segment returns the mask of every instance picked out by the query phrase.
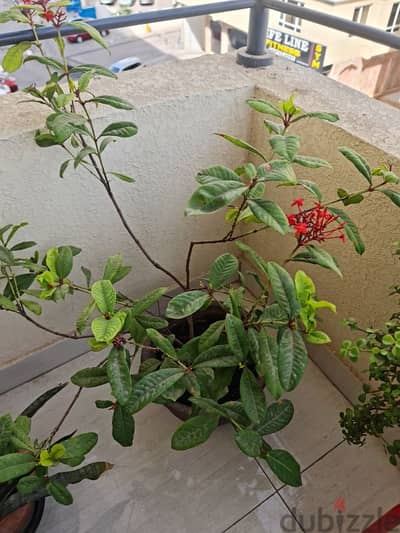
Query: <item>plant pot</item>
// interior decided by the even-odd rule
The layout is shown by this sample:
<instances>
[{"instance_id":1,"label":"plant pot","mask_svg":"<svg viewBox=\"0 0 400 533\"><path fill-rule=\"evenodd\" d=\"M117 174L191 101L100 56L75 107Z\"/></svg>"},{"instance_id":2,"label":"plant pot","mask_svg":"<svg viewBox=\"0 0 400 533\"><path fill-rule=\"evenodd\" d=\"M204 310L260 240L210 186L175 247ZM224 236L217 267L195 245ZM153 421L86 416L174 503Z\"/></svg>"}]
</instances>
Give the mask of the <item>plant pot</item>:
<instances>
[{"instance_id":1,"label":"plant pot","mask_svg":"<svg viewBox=\"0 0 400 533\"><path fill-rule=\"evenodd\" d=\"M43 498L33 503L27 504L6 516L0 519L0 533L34 533L37 529L41 520L44 511L45 499Z\"/></svg>"},{"instance_id":2,"label":"plant pot","mask_svg":"<svg viewBox=\"0 0 400 533\"><path fill-rule=\"evenodd\" d=\"M201 310L193 315L194 335L199 336L214 322L225 319L226 314L219 305L212 303L205 311ZM184 396L174 402L164 404L166 408L178 418L184 421L188 419L192 413L192 407ZM163 334L173 333L183 342L187 342L190 338L188 330L188 319L181 319L179 320L171 320L169 324L169 331L162 331ZM239 386L241 371L237 369L232 379L232 386L226 396L220 400L223 402L240 400ZM143 348L141 354L141 362L151 358L162 358L162 353ZM264 388L265 384L264 379L258 377L257 380L260 386ZM220 417L219 425L227 423L226 419Z\"/></svg>"}]
</instances>

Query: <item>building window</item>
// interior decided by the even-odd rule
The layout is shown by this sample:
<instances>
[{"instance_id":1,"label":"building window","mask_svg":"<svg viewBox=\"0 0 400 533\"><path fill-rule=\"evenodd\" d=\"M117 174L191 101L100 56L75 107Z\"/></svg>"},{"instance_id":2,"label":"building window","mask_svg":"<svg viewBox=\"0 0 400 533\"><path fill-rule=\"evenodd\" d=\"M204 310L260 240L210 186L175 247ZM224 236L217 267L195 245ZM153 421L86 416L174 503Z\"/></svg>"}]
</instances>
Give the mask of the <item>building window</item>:
<instances>
[{"instance_id":1,"label":"building window","mask_svg":"<svg viewBox=\"0 0 400 533\"><path fill-rule=\"evenodd\" d=\"M354 9L353 18L352 17L353 22L364 24L366 24L368 16L370 5L364 5L366 6L361 6Z\"/></svg>"},{"instance_id":2,"label":"building window","mask_svg":"<svg viewBox=\"0 0 400 533\"><path fill-rule=\"evenodd\" d=\"M283 27L293 31L300 32L301 30L301 25L302 19L298 17L280 12L279 25ZM288 3L295 5L304 7L304 3L300 1L294 0L283 0Z\"/></svg>"},{"instance_id":3,"label":"building window","mask_svg":"<svg viewBox=\"0 0 400 533\"><path fill-rule=\"evenodd\" d=\"M391 32L398 32L400 28L400 2L399 2L392 4L392 7L387 26L386 31Z\"/></svg>"}]
</instances>

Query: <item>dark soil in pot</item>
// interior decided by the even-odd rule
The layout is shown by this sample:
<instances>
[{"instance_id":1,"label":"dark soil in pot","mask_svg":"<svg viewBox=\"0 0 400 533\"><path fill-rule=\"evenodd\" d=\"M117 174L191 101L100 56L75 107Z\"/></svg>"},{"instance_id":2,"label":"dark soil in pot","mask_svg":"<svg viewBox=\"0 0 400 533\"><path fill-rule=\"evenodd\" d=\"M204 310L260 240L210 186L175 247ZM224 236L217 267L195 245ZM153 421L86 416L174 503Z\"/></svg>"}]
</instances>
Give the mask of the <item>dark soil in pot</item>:
<instances>
[{"instance_id":1,"label":"dark soil in pot","mask_svg":"<svg viewBox=\"0 0 400 533\"><path fill-rule=\"evenodd\" d=\"M0 519L0 533L35 533L37 530L43 515L45 503L45 499L43 498L36 502L29 504L27 504L6 516Z\"/></svg>"},{"instance_id":2,"label":"dark soil in pot","mask_svg":"<svg viewBox=\"0 0 400 533\"><path fill-rule=\"evenodd\" d=\"M226 313L216 304L211 304L206 310L197 312L193 316L194 336L199 336L214 322L225 319ZM192 410L191 404L189 400L190 394L186 392L175 402L164 404L175 416L184 421L190 417ZM173 333L181 342L186 343L190 338L187 318L180 320L171 320L169 324L169 331L162 331L163 334ZM240 396L240 385L241 371L238 367L234 373L228 392L224 397L219 400L220 403L239 400ZM147 350L144 348L141 354L142 361L152 358L162 358L162 353L151 350ZM264 386L264 380L258 378L260 385ZM220 418L220 424L225 424L227 420Z\"/></svg>"}]
</instances>

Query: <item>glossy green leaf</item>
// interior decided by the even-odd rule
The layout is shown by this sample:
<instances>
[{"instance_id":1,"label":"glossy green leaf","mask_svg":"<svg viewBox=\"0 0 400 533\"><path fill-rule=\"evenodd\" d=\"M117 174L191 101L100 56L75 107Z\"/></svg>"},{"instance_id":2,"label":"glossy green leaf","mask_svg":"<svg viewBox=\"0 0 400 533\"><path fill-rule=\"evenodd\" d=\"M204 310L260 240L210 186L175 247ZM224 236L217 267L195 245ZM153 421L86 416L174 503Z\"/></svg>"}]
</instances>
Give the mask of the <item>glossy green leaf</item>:
<instances>
[{"instance_id":1,"label":"glossy green leaf","mask_svg":"<svg viewBox=\"0 0 400 533\"><path fill-rule=\"evenodd\" d=\"M339 116L335 113L319 112L308 112L310 113L305 113L293 119L292 122L293 123L305 118L317 118L333 123L338 121L339 120Z\"/></svg>"},{"instance_id":2,"label":"glossy green leaf","mask_svg":"<svg viewBox=\"0 0 400 533\"><path fill-rule=\"evenodd\" d=\"M132 393L126 406L129 412L133 414L155 400L184 376L184 371L179 368L164 368L156 371L143 377L138 383L134 385Z\"/></svg>"},{"instance_id":3,"label":"glossy green leaf","mask_svg":"<svg viewBox=\"0 0 400 533\"><path fill-rule=\"evenodd\" d=\"M93 64L83 64L75 66L69 71L72 73L84 73L89 71L93 71L96 74L100 76L113 78L117 80L117 76L109 69L105 67L99 65Z\"/></svg>"},{"instance_id":4,"label":"glossy green leaf","mask_svg":"<svg viewBox=\"0 0 400 533\"><path fill-rule=\"evenodd\" d=\"M12 246L10 250L13 252L15 251L19 251L23 250L36 246L37 243L33 241L24 241Z\"/></svg>"},{"instance_id":5,"label":"glossy green leaf","mask_svg":"<svg viewBox=\"0 0 400 533\"><path fill-rule=\"evenodd\" d=\"M278 264L273 262L268 262L267 267L268 278L269 278L273 295L276 301L287 314L289 318L293 319L299 314L300 306L297 297L294 283L289 273L282 267Z\"/></svg>"},{"instance_id":6,"label":"glossy green leaf","mask_svg":"<svg viewBox=\"0 0 400 533\"><path fill-rule=\"evenodd\" d=\"M4 246L0 245L0 262L3 263L10 265L12 265L14 262L14 257L11 251L10 251Z\"/></svg>"},{"instance_id":7,"label":"glossy green leaf","mask_svg":"<svg viewBox=\"0 0 400 533\"><path fill-rule=\"evenodd\" d=\"M291 391L298 385L304 373L308 359L307 351L301 334L297 330L293 330L285 327L279 341L278 366L280 381L283 387L287 391Z\"/></svg>"},{"instance_id":8,"label":"glossy green leaf","mask_svg":"<svg viewBox=\"0 0 400 533\"><path fill-rule=\"evenodd\" d=\"M274 337L271 335L263 328L260 332L258 337L259 345L259 365L257 365L257 370L260 375L264 376L266 387L274 399L279 399L282 393L282 388L280 382L278 370L278 345Z\"/></svg>"},{"instance_id":9,"label":"glossy green leaf","mask_svg":"<svg viewBox=\"0 0 400 533\"><path fill-rule=\"evenodd\" d=\"M134 436L135 426L135 422L133 417L126 407L117 404L113 412L112 425L112 435L115 441L117 441L121 446L128 447L132 445Z\"/></svg>"},{"instance_id":10,"label":"glossy green leaf","mask_svg":"<svg viewBox=\"0 0 400 533\"><path fill-rule=\"evenodd\" d=\"M267 452L264 458L271 469L278 478L285 484L295 487L302 486L300 466L290 453L285 450L273 449Z\"/></svg>"},{"instance_id":11,"label":"glossy green leaf","mask_svg":"<svg viewBox=\"0 0 400 533\"><path fill-rule=\"evenodd\" d=\"M91 291L92 296L98 308L101 313L112 313L114 310L116 302L116 292L112 285L111 280L100 280L95 282L92 286Z\"/></svg>"},{"instance_id":12,"label":"glossy green leaf","mask_svg":"<svg viewBox=\"0 0 400 533\"><path fill-rule=\"evenodd\" d=\"M126 110L133 110L134 106L127 101L119 97L112 95L100 95L102 96L97 96L89 100L89 102L106 105L114 108Z\"/></svg>"},{"instance_id":13,"label":"glossy green leaf","mask_svg":"<svg viewBox=\"0 0 400 533\"><path fill-rule=\"evenodd\" d=\"M129 357L129 352L124 348L119 348L113 347L109 353L106 367L108 379L111 386L112 393L121 406L125 405L130 397L132 390L132 382L130 373L130 369L127 362L127 358Z\"/></svg>"},{"instance_id":14,"label":"glossy green leaf","mask_svg":"<svg viewBox=\"0 0 400 533\"><path fill-rule=\"evenodd\" d=\"M0 457L0 483L4 483L10 480L20 477L29 473L33 470L36 464L35 458L29 454L11 453Z\"/></svg>"},{"instance_id":15,"label":"glossy green leaf","mask_svg":"<svg viewBox=\"0 0 400 533\"><path fill-rule=\"evenodd\" d=\"M243 252L247 255L252 262L261 272L267 276L267 262L253 250L250 246L239 240L236 242L236 246Z\"/></svg>"},{"instance_id":16,"label":"glossy green leaf","mask_svg":"<svg viewBox=\"0 0 400 533\"><path fill-rule=\"evenodd\" d=\"M266 411L266 405L264 393L260 386L258 384L252 372L246 368L244 368L242 374L240 382L240 396L245 412L252 422L258 424L264 419Z\"/></svg>"},{"instance_id":17,"label":"glossy green leaf","mask_svg":"<svg viewBox=\"0 0 400 533\"><path fill-rule=\"evenodd\" d=\"M236 356L232 355L232 351L229 345L225 344L223 345L219 345L213 346L202 352L194 359L193 363L193 367L196 368L231 367L238 366L239 362Z\"/></svg>"},{"instance_id":18,"label":"glossy green leaf","mask_svg":"<svg viewBox=\"0 0 400 533\"><path fill-rule=\"evenodd\" d=\"M167 292L168 288L166 287L162 287L153 290L137 301L131 307L130 311L133 316L140 315L149 308L160 300L161 297Z\"/></svg>"},{"instance_id":19,"label":"glossy green leaf","mask_svg":"<svg viewBox=\"0 0 400 533\"><path fill-rule=\"evenodd\" d=\"M62 444L65 450L64 454L59 461L70 466L76 466L81 463L84 459L85 455L90 452L97 443L98 437L96 433L92 432L84 433L72 437L62 441Z\"/></svg>"},{"instance_id":20,"label":"glossy green leaf","mask_svg":"<svg viewBox=\"0 0 400 533\"><path fill-rule=\"evenodd\" d=\"M288 161L293 161L296 154L299 148L300 142L298 136L288 135L277 135L270 138L269 142L274 152L280 156L284 159Z\"/></svg>"},{"instance_id":21,"label":"glossy green leaf","mask_svg":"<svg viewBox=\"0 0 400 533\"><path fill-rule=\"evenodd\" d=\"M164 353L171 357L176 358L176 351L171 342L171 341L156 330L151 328L147 328L146 332L153 344L157 347Z\"/></svg>"},{"instance_id":22,"label":"glossy green leaf","mask_svg":"<svg viewBox=\"0 0 400 533\"><path fill-rule=\"evenodd\" d=\"M322 200L322 193L318 187L314 182L308 180L300 179L299 179L297 183L303 186L306 190L312 194L321 202Z\"/></svg>"},{"instance_id":23,"label":"glossy green leaf","mask_svg":"<svg viewBox=\"0 0 400 533\"><path fill-rule=\"evenodd\" d=\"M126 138L131 137L137 134L138 128L134 123L126 121L120 121L122 122L113 123L106 127L101 133L98 137L110 136Z\"/></svg>"},{"instance_id":24,"label":"glossy green leaf","mask_svg":"<svg viewBox=\"0 0 400 533\"><path fill-rule=\"evenodd\" d=\"M219 417L210 415L200 415L190 418L181 425L178 428L173 435L171 443L172 448L176 450L186 450L204 443L211 435L218 425Z\"/></svg>"},{"instance_id":25,"label":"glossy green leaf","mask_svg":"<svg viewBox=\"0 0 400 533\"><path fill-rule=\"evenodd\" d=\"M2 308L9 311L16 312L17 312L18 309L15 303L13 302L8 298L2 295L0 295L0 308Z\"/></svg>"},{"instance_id":26,"label":"glossy green leaf","mask_svg":"<svg viewBox=\"0 0 400 533\"><path fill-rule=\"evenodd\" d=\"M218 341L224 329L225 322L221 320L213 323L201 334L198 345L199 352L201 353L205 351L215 345Z\"/></svg>"},{"instance_id":27,"label":"glossy green leaf","mask_svg":"<svg viewBox=\"0 0 400 533\"><path fill-rule=\"evenodd\" d=\"M31 273L29 274L21 274L16 276L11 282L12 283L8 282L3 291L4 296L13 300L15 299L14 292L16 292L22 295L32 285L36 278L36 274Z\"/></svg>"},{"instance_id":28,"label":"glossy green leaf","mask_svg":"<svg viewBox=\"0 0 400 533\"><path fill-rule=\"evenodd\" d=\"M80 370L74 374L71 378L71 382L75 385L81 387L88 388L100 386L108 382L107 370L103 367L93 367L91 368L87 368Z\"/></svg>"},{"instance_id":29,"label":"glossy green leaf","mask_svg":"<svg viewBox=\"0 0 400 533\"><path fill-rule=\"evenodd\" d=\"M282 234L286 234L289 228L287 217L281 208L273 201L261 199L256 199L252 200L248 200L248 206L256 218L265 225L271 227L278 232Z\"/></svg>"},{"instance_id":30,"label":"glossy green leaf","mask_svg":"<svg viewBox=\"0 0 400 533\"><path fill-rule=\"evenodd\" d=\"M353 150L349 148L345 147L339 147L338 149L355 167L367 180L371 185L372 181L372 175L371 170L365 158Z\"/></svg>"},{"instance_id":31,"label":"glossy green leaf","mask_svg":"<svg viewBox=\"0 0 400 533\"><path fill-rule=\"evenodd\" d=\"M306 341L313 344L324 344L332 342L330 338L325 332L321 331L310 331L306 336Z\"/></svg>"},{"instance_id":32,"label":"glossy green leaf","mask_svg":"<svg viewBox=\"0 0 400 533\"><path fill-rule=\"evenodd\" d=\"M364 243L361 238L357 226L353 222L346 212L340 209L333 207L328 207L329 211L333 214L339 216L339 220L345 222L344 231L346 235L353 244L355 249L358 254L362 255L365 251L365 247ZM400 204L400 194L399 196L399 206Z\"/></svg>"},{"instance_id":33,"label":"glossy green leaf","mask_svg":"<svg viewBox=\"0 0 400 533\"><path fill-rule=\"evenodd\" d=\"M122 181L129 183L134 183L136 180L133 178L124 174L123 174L116 172L110 172L110 174L116 177Z\"/></svg>"},{"instance_id":34,"label":"glossy green leaf","mask_svg":"<svg viewBox=\"0 0 400 533\"><path fill-rule=\"evenodd\" d=\"M214 182L217 180L230 181L234 181L241 182L240 176L235 172L227 167L221 166L214 166L202 170L197 174L196 179L197 182L204 185L210 182Z\"/></svg>"},{"instance_id":35,"label":"glossy green leaf","mask_svg":"<svg viewBox=\"0 0 400 533\"><path fill-rule=\"evenodd\" d=\"M212 264L208 275L209 285L214 289L219 289L228 283L237 274L239 266L239 263L236 257L229 253L226 253L216 258Z\"/></svg>"},{"instance_id":36,"label":"glossy green leaf","mask_svg":"<svg viewBox=\"0 0 400 533\"><path fill-rule=\"evenodd\" d=\"M45 480L36 476L28 476L20 478L17 484L17 489L20 494L25 495L31 494L44 487L45 483Z\"/></svg>"},{"instance_id":37,"label":"glossy green leaf","mask_svg":"<svg viewBox=\"0 0 400 533\"><path fill-rule=\"evenodd\" d=\"M27 309L31 312L39 316L42 312L42 308L40 304L38 302L24 299L21 299L20 301L26 309Z\"/></svg>"},{"instance_id":38,"label":"glossy green leaf","mask_svg":"<svg viewBox=\"0 0 400 533\"><path fill-rule=\"evenodd\" d=\"M241 451L250 457L258 457L260 456L263 443L262 437L254 430L250 429L245 429L237 432L234 437L236 443Z\"/></svg>"},{"instance_id":39,"label":"glossy green leaf","mask_svg":"<svg viewBox=\"0 0 400 533\"><path fill-rule=\"evenodd\" d=\"M185 215L199 215L213 212L232 203L244 193L249 188L240 182L234 181L229 181L217 180L201 186L196 190L190 199L187 207L185 211Z\"/></svg>"},{"instance_id":40,"label":"glossy green leaf","mask_svg":"<svg viewBox=\"0 0 400 533\"><path fill-rule=\"evenodd\" d=\"M167 327L168 327L168 321L162 318L154 316L146 315L139 315L135 317L137 318L136 319L141 326L146 329L163 329Z\"/></svg>"},{"instance_id":41,"label":"glossy green leaf","mask_svg":"<svg viewBox=\"0 0 400 533\"><path fill-rule=\"evenodd\" d=\"M54 481L50 481L47 486L47 489L50 495L59 503L63 505L70 505L73 503L73 499L72 495L68 489L61 483Z\"/></svg>"},{"instance_id":42,"label":"glossy green leaf","mask_svg":"<svg viewBox=\"0 0 400 533\"><path fill-rule=\"evenodd\" d=\"M286 399L270 404L267 408L264 420L258 425L256 429L259 434L264 436L278 432L288 425L292 419L294 414L294 408L292 402Z\"/></svg>"},{"instance_id":43,"label":"glossy green leaf","mask_svg":"<svg viewBox=\"0 0 400 533\"><path fill-rule=\"evenodd\" d=\"M87 304L81 312L78 317L76 324L76 328L77 332L81 335L85 329L88 323L90 315L91 315L94 310L96 306L95 302L93 300Z\"/></svg>"},{"instance_id":44,"label":"glossy green leaf","mask_svg":"<svg viewBox=\"0 0 400 533\"><path fill-rule=\"evenodd\" d=\"M238 138L234 137L233 136L221 133L217 133L215 134L219 136L236 146L244 149L261 157L264 161L268 161L267 160L263 154L256 148L248 143Z\"/></svg>"},{"instance_id":45,"label":"glossy green leaf","mask_svg":"<svg viewBox=\"0 0 400 533\"><path fill-rule=\"evenodd\" d=\"M282 118L281 112L279 110L275 105L265 100L261 99L248 99L246 102L250 107L259 112L265 114L271 115L277 117Z\"/></svg>"},{"instance_id":46,"label":"glossy green leaf","mask_svg":"<svg viewBox=\"0 0 400 533\"><path fill-rule=\"evenodd\" d=\"M299 155L297 155L293 158L293 162L301 165L307 168L331 168L331 166L329 162L325 160L315 157Z\"/></svg>"},{"instance_id":47,"label":"glossy green leaf","mask_svg":"<svg viewBox=\"0 0 400 533\"><path fill-rule=\"evenodd\" d=\"M107 319L101 316L94 319L91 324L91 329L96 341L102 343L110 343L122 329L123 323L119 316L114 316L109 319Z\"/></svg>"},{"instance_id":48,"label":"glossy green leaf","mask_svg":"<svg viewBox=\"0 0 400 533\"><path fill-rule=\"evenodd\" d=\"M5 71L10 73L15 71L19 69L22 65L24 60L24 53L32 46L31 42L22 41L10 47L7 51L3 58L2 62L2 66Z\"/></svg>"},{"instance_id":49,"label":"glossy green leaf","mask_svg":"<svg viewBox=\"0 0 400 533\"><path fill-rule=\"evenodd\" d=\"M122 254L115 254L117 255L110 256L107 260L104 270L103 276L103 280L109 280L112 284L116 283L122 279L127 275L128 275L131 270L131 266L124 266L122 260Z\"/></svg>"},{"instance_id":50,"label":"glossy green leaf","mask_svg":"<svg viewBox=\"0 0 400 533\"><path fill-rule=\"evenodd\" d=\"M400 207L400 193L397 191L396 191L389 189L381 189L380 192L381 192L386 196L398 207Z\"/></svg>"},{"instance_id":51,"label":"glossy green leaf","mask_svg":"<svg viewBox=\"0 0 400 533\"><path fill-rule=\"evenodd\" d=\"M108 49L108 45L101 35L99 31L91 25L81 21L74 21L69 21L68 24L76 28L81 32L89 34L91 38L101 46L106 49Z\"/></svg>"},{"instance_id":52,"label":"glossy green leaf","mask_svg":"<svg viewBox=\"0 0 400 533\"><path fill-rule=\"evenodd\" d=\"M179 319L187 317L199 310L206 304L211 301L210 295L202 290L194 290L188 292L180 293L169 301L166 311L166 317L169 318Z\"/></svg>"},{"instance_id":53,"label":"glossy green leaf","mask_svg":"<svg viewBox=\"0 0 400 533\"><path fill-rule=\"evenodd\" d=\"M58 275L60 279L65 279L70 273L72 269L73 263L73 259L72 252L71 248L67 246L59 247L59 252L56 259L55 268Z\"/></svg>"},{"instance_id":54,"label":"glossy green leaf","mask_svg":"<svg viewBox=\"0 0 400 533\"><path fill-rule=\"evenodd\" d=\"M336 273L341 277L343 277L341 271L340 271L335 259L324 249L321 246L309 244L304 247L304 251L295 255L291 260L292 261L309 263L318 265L324 268L332 270Z\"/></svg>"},{"instance_id":55,"label":"glossy green leaf","mask_svg":"<svg viewBox=\"0 0 400 533\"><path fill-rule=\"evenodd\" d=\"M242 320L233 315L228 313L225 319L225 327L229 346L233 354L237 357L238 361L245 361L249 350L249 343L246 331L243 324Z\"/></svg>"}]
</instances>

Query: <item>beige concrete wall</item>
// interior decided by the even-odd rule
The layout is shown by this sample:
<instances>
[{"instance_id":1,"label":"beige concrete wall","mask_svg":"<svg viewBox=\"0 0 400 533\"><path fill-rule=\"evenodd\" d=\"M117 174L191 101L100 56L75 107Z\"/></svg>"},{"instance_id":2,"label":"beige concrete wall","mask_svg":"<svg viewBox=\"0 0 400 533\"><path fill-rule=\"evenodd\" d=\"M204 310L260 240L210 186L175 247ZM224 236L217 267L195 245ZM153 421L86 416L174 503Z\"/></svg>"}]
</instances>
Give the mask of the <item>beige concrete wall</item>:
<instances>
[{"instance_id":1,"label":"beige concrete wall","mask_svg":"<svg viewBox=\"0 0 400 533\"><path fill-rule=\"evenodd\" d=\"M210 56L198 61L166 64L122 75L117 83L103 79L98 82L100 94L115 94L125 97L138 107L133 113L120 113L104 106L95 124L101 129L106 123L123 118L135 120L139 127L139 135L115 144L106 157L109 169L132 175L138 181L132 185L115 180L113 188L130 223L153 257L183 279L185 254L190 240L218 235L221 218L217 216L183 218L184 207L195 186L194 176L199 169L219 163L228 165L241 162L244 155L222 140L218 141L212 134L223 129L239 136L248 136L250 116L243 101L252 94L253 83L245 75ZM133 265L133 272L120 285L122 289L136 296L159 285L168 285L172 282L149 265L130 240L100 185L81 171L67 173L62 181L58 176L58 169L65 156L59 149L39 149L32 140L33 132L43 124L42 106L18 103L23 94L0 98L0 171L1 225L26 219L31 225L20 233L24 238L37 240L42 251L56 244L72 244L84 248L76 263L92 268L95 277L101 275L104 257L123 251L126 262ZM8 364L41 347L58 339L39 330L10 313L2 312L0 319L0 365ZM77 296L60 303L44 302L41 322L63 331L70 331L84 300ZM211 259L219 254L215 247L210 247L194 257L194 275L205 271ZM78 266L72 274L83 283L83 277Z\"/></svg>"}]
</instances>

